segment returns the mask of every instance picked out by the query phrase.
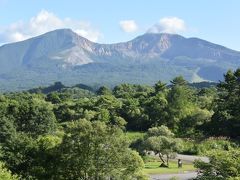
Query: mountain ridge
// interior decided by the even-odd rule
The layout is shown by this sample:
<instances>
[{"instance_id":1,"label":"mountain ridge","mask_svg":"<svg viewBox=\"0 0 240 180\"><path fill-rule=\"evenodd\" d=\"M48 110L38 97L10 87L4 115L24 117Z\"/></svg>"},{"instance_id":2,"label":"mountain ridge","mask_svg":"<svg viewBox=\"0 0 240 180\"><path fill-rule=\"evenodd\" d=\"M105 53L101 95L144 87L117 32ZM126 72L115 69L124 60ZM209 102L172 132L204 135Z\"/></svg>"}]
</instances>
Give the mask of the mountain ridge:
<instances>
[{"instance_id":1,"label":"mountain ridge","mask_svg":"<svg viewBox=\"0 0 240 180\"><path fill-rule=\"evenodd\" d=\"M2 90L8 90L12 88L17 90L36 87L40 85L48 85L56 81L61 81L70 85L72 84L83 83L88 85L99 84L113 86L119 83L138 83L153 84L155 81L160 80L167 82L175 76L182 75L191 82L206 81L217 81L222 79L222 75L229 69L235 69L240 66L240 52L228 48L208 41L197 38L186 38L180 35L163 33L159 34L151 33L146 33L126 42L107 44L94 43L69 29L58 29L20 42L7 44L0 47L0 85L3 85Z\"/></svg>"}]
</instances>

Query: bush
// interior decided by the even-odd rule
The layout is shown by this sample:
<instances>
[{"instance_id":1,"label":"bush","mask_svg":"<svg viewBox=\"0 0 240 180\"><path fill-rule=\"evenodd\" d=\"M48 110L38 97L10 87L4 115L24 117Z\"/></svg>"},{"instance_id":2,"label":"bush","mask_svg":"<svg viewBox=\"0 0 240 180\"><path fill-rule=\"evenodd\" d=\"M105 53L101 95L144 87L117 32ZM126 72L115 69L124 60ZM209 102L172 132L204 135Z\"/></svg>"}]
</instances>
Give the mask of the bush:
<instances>
[{"instance_id":1,"label":"bush","mask_svg":"<svg viewBox=\"0 0 240 180\"><path fill-rule=\"evenodd\" d=\"M183 147L180 152L177 152L181 154L194 155L198 155L200 152L199 147L197 143L191 140L184 140L182 145Z\"/></svg>"},{"instance_id":2,"label":"bush","mask_svg":"<svg viewBox=\"0 0 240 180\"><path fill-rule=\"evenodd\" d=\"M203 155L206 155L213 151L217 150L228 151L237 147L237 144L236 144L228 139L229 138L224 137L220 137L216 138L213 137L209 138L203 141L199 144L199 151L200 151L199 153Z\"/></svg>"},{"instance_id":3,"label":"bush","mask_svg":"<svg viewBox=\"0 0 240 180\"><path fill-rule=\"evenodd\" d=\"M238 146L237 144L231 141L227 138L226 137L222 137L214 138L216 137L212 137L205 140L201 141L200 142L187 139L184 139L183 144L182 143L183 147L182 150L178 152L178 153L190 155L206 155L212 152L212 151L219 150L228 151L232 149L237 148Z\"/></svg>"},{"instance_id":4,"label":"bush","mask_svg":"<svg viewBox=\"0 0 240 180\"><path fill-rule=\"evenodd\" d=\"M229 179L235 180L239 179L240 175L240 165L239 167L240 161L240 151L236 149L235 150L225 151L221 151L217 150L213 153L209 153L210 162L208 163L203 162L199 160L195 162L195 167L196 167L200 170L198 175L197 178L199 180L213 179L220 180L231 180Z\"/></svg>"}]
</instances>

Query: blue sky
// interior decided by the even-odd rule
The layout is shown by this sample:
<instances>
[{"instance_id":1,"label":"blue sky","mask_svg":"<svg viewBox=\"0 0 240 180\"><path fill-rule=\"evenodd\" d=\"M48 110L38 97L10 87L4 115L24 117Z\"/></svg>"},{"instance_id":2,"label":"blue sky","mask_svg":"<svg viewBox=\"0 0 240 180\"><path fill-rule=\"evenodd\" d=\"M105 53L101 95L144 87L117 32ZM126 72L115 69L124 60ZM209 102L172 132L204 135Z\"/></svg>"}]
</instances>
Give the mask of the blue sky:
<instances>
[{"instance_id":1,"label":"blue sky","mask_svg":"<svg viewBox=\"0 0 240 180\"><path fill-rule=\"evenodd\" d=\"M219 44L223 45L236 50L240 50L240 1L238 0L153 0L123 0L119 1L109 0L26 0L0 0L0 44L10 42L21 40L35 36L56 28L71 28L79 34L97 42L106 43L110 43L126 41L144 33L150 29L151 32L164 32L177 33L189 37L197 37Z\"/></svg>"}]
</instances>

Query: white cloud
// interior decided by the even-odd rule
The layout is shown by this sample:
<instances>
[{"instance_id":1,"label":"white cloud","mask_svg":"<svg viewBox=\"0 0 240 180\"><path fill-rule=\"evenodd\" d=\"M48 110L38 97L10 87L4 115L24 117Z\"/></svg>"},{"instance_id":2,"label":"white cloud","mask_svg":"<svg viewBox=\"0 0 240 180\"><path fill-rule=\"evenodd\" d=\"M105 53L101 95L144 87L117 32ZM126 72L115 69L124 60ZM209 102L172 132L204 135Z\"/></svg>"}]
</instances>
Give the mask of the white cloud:
<instances>
[{"instance_id":1,"label":"white cloud","mask_svg":"<svg viewBox=\"0 0 240 180\"><path fill-rule=\"evenodd\" d=\"M177 17L166 17L161 19L160 20L157 24L156 24L151 27L148 31L148 32L153 33L180 33L186 31L186 26L185 21Z\"/></svg>"},{"instance_id":2,"label":"white cloud","mask_svg":"<svg viewBox=\"0 0 240 180\"><path fill-rule=\"evenodd\" d=\"M120 21L119 24L121 28L124 32L130 33L135 32L138 30L138 27L135 21L133 20L122 20L124 21Z\"/></svg>"},{"instance_id":3,"label":"white cloud","mask_svg":"<svg viewBox=\"0 0 240 180\"><path fill-rule=\"evenodd\" d=\"M70 28L77 33L82 36L87 38L92 41L96 42L97 41L102 37L101 33L93 28L89 22L79 21L80 20L75 20L68 18L61 19L54 14L45 10L40 11L37 15L33 17L27 22L20 21L18 22L13 23L7 26L3 27L0 28L0 43L16 42L19 41L27 39L56 29L66 28Z\"/></svg>"}]
</instances>

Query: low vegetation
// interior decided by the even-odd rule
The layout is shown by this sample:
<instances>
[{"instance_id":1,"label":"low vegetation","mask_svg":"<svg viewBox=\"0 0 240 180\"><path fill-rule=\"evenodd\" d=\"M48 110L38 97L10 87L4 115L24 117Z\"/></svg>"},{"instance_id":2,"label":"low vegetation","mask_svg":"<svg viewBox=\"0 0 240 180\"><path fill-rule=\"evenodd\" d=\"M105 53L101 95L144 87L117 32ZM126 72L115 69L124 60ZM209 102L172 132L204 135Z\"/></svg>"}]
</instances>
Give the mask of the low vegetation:
<instances>
[{"instance_id":1,"label":"low vegetation","mask_svg":"<svg viewBox=\"0 0 240 180\"><path fill-rule=\"evenodd\" d=\"M198 161L195 162L195 166L200 169L199 175L196 179L203 180L207 179L226 180L238 180L240 177L240 153L239 149L234 149L236 150L224 151L216 151L209 154L210 159L209 163Z\"/></svg>"},{"instance_id":2,"label":"low vegetation","mask_svg":"<svg viewBox=\"0 0 240 180\"><path fill-rule=\"evenodd\" d=\"M159 161L150 161L145 163L145 167L144 172L147 174L170 174L185 173L189 171L193 171L197 169L193 167L195 166L191 163L184 162L184 164L183 168L178 168L177 161L170 161L169 164L169 168L167 168L159 167Z\"/></svg>"}]
</instances>

